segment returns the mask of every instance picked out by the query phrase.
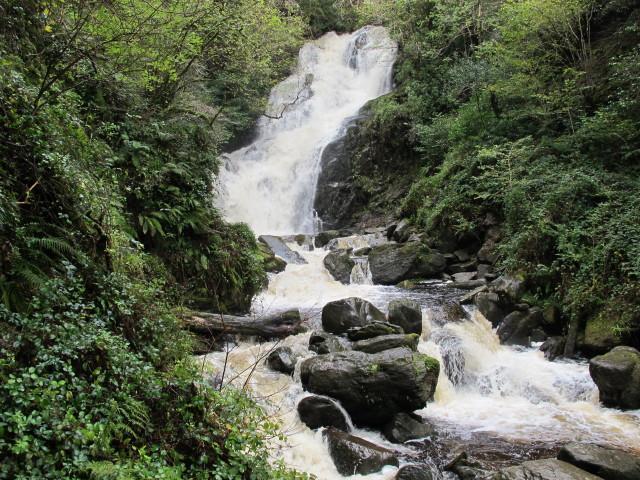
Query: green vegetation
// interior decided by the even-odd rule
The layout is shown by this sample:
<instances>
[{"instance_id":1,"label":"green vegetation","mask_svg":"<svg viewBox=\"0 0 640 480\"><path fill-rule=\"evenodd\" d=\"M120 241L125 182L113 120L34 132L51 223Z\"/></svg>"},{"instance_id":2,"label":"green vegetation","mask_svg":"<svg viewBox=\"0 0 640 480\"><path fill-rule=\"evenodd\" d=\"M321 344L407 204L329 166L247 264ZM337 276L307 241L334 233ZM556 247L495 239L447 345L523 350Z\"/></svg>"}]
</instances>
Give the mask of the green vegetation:
<instances>
[{"instance_id":1,"label":"green vegetation","mask_svg":"<svg viewBox=\"0 0 640 480\"><path fill-rule=\"evenodd\" d=\"M191 339L181 330L176 308L184 305L242 312L266 279L254 235L245 225L226 225L214 207L213 181L221 148L241 137L263 110L269 88L289 71L301 43L304 24L299 16L275 1L186 1L0 0L0 348L0 479L289 478L296 476L269 462L267 444L278 428L243 392L213 389L190 357Z\"/></svg>"}]
</instances>

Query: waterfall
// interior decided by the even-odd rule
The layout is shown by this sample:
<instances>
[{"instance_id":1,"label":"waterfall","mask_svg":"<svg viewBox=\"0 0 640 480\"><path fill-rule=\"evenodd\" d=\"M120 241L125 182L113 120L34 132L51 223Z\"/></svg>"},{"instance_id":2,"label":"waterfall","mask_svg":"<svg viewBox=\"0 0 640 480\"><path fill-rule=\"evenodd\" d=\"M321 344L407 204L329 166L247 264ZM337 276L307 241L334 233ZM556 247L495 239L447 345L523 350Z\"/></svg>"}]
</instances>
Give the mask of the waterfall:
<instances>
[{"instance_id":1,"label":"waterfall","mask_svg":"<svg viewBox=\"0 0 640 480\"><path fill-rule=\"evenodd\" d=\"M398 47L383 27L365 27L352 34L340 35L329 33L317 40L308 43L301 49L296 71L272 90L265 117L259 120L257 138L251 145L231 153L225 158L225 165L219 177L219 206L228 220L248 223L256 233L271 234L314 233L322 221L314 214L313 205L321 154L326 145L344 133L345 120L354 115L369 101L390 91L392 85L391 74Z\"/></svg>"}]
</instances>

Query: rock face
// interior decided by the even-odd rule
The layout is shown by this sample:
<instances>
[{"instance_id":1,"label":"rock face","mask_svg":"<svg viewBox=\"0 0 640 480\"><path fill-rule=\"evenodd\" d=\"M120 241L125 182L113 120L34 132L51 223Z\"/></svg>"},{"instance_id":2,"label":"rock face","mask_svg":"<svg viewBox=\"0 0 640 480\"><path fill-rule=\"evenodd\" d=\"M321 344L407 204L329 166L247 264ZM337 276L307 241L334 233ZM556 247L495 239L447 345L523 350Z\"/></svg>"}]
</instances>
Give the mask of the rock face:
<instances>
[{"instance_id":1,"label":"rock face","mask_svg":"<svg viewBox=\"0 0 640 480\"><path fill-rule=\"evenodd\" d=\"M475 295L474 302L481 314L495 326L499 324L505 316L505 313L500 304L500 300L498 294L490 292L481 291Z\"/></svg>"},{"instance_id":2,"label":"rock face","mask_svg":"<svg viewBox=\"0 0 640 480\"><path fill-rule=\"evenodd\" d=\"M407 348L397 348L373 354L354 351L317 356L303 361L301 368L301 377L302 385L307 391L321 395L329 395L340 402L356 424L371 426L382 426L391 420L397 412L410 412L423 407L433 396L437 382L439 367L437 360L422 354L416 353Z\"/></svg>"},{"instance_id":3,"label":"rock face","mask_svg":"<svg viewBox=\"0 0 640 480\"><path fill-rule=\"evenodd\" d=\"M419 242L408 242L401 244L387 244L374 247L369 255L370 270L374 284L394 285L404 280L417 277L428 278L438 276L446 269L446 259L442 254Z\"/></svg>"},{"instance_id":4,"label":"rock face","mask_svg":"<svg viewBox=\"0 0 640 480\"><path fill-rule=\"evenodd\" d=\"M406 465L399 469L396 475L395 480L432 480L433 476L431 472L426 465L410 464L411 465Z\"/></svg>"},{"instance_id":5,"label":"rock face","mask_svg":"<svg viewBox=\"0 0 640 480\"><path fill-rule=\"evenodd\" d=\"M562 448L558 454L558 459L572 464L577 467L600 477L606 480L636 480L640 479L640 459L623 451L604 448L596 445L576 443L570 443Z\"/></svg>"},{"instance_id":6,"label":"rock face","mask_svg":"<svg viewBox=\"0 0 640 480\"><path fill-rule=\"evenodd\" d=\"M325 397L317 396L311 396L303 398L298 404L297 409L301 421L313 430L323 427L332 427L346 432L350 431L349 423L345 414L335 401Z\"/></svg>"},{"instance_id":7,"label":"rock face","mask_svg":"<svg viewBox=\"0 0 640 480\"><path fill-rule=\"evenodd\" d=\"M296 359L292 352L291 348L283 346L284 347L278 347L269 354L266 360L267 365L273 370L279 372L290 375L295 371Z\"/></svg>"},{"instance_id":8,"label":"rock face","mask_svg":"<svg viewBox=\"0 0 640 480\"><path fill-rule=\"evenodd\" d=\"M391 421L384 426L383 433L388 440L395 443L403 443L407 441L427 437L433 434L433 429L412 415L402 412L395 415Z\"/></svg>"},{"instance_id":9,"label":"rock face","mask_svg":"<svg viewBox=\"0 0 640 480\"><path fill-rule=\"evenodd\" d=\"M366 475L379 471L386 465L398 466L399 463L393 452L360 438L329 427L324 434L328 444L331 457L339 473L344 476L350 476L356 474Z\"/></svg>"},{"instance_id":10,"label":"rock face","mask_svg":"<svg viewBox=\"0 0 640 480\"><path fill-rule=\"evenodd\" d=\"M531 337L535 329L539 327L543 322L542 310L536 308L532 308L526 311L515 311L511 313L504 318L497 331L499 337L501 342L506 345L518 345L529 346Z\"/></svg>"},{"instance_id":11,"label":"rock face","mask_svg":"<svg viewBox=\"0 0 640 480\"><path fill-rule=\"evenodd\" d=\"M367 353L377 353L385 350L389 350L394 348L405 347L409 348L414 351L417 351L419 336L416 334L394 334L390 335L382 335L367 339L357 341L352 344L352 350L361 351Z\"/></svg>"},{"instance_id":12,"label":"rock face","mask_svg":"<svg viewBox=\"0 0 640 480\"><path fill-rule=\"evenodd\" d=\"M542 460L528 461L521 465L507 468L502 470L492 477L491 480L592 480L601 480L601 477L596 476L578 468L568 463L554 459L546 459Z\"/></svg>"},{"instance_id":13,"label":"rock face","mask_svg":"<svg viewBox=\"0 0 640 480\"><path fill-rule=\"evenodd\" d=\"M422 312L419 304L418 303L408 299L401 299L397 300L393 300L389 303L388 310L388 322L399 326L407 333L413 333L421 335L422 331Z\"/></svg>"},{"instance_id":14,"label":"rock face","mask_svg":"<svg viewBox=\"0 0 640 480\"><path fill-rule=\"evenodd\" d=\"M322 326L325 331L336 334L341 334L346 332L349 328L365 326L373 321L386 321L384 314L370 303L360 298L353 297L331 302L325 305L322 311Z\"/></svg>"},{"instance_id":15,"label":"rock face","mask_svg":"<svg viewBox=\"0 0 640 480\"><path fill-rule=\"evenodd\" d=\"M640 352L632 347L616 347L608 353L591 359L589 365L589 371L600 392L600 399L605 406L616 407L624 409L635 409L640 408Z\"/></svg>"},{"instance_id":16,"label":"rock face","mask_svg":"<svg viewBox=\"0 0 640 480\"><path fill-rule=\"evenodd\" d=\"M325 268L327 269L334 279L344 284L349 284L350 282L351 272L355 264L346 251L341 251L332 251L326 255L323 261Z\"/></svg>"}]
</instances>

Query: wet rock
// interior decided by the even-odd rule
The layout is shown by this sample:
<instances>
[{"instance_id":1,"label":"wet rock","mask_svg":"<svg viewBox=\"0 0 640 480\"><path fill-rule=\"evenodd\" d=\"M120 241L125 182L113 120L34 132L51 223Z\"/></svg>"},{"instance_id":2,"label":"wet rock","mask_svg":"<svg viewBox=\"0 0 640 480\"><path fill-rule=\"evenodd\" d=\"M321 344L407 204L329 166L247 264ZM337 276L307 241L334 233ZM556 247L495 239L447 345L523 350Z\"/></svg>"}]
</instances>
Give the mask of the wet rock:
<instances>
[{"instance_id":1,"label":"wet rock","mask_svg":"<svg viewBox=\"0 0 640 480\"><path fill-rule=\"evenodd\" d=\"M324 266L334 279L344 284L349 284L352 270L355 265L355 263L347 252L343 250L336 250L328 253L323 260Z\"/></svg>"},{"instance_id":2,"label":"wet rock","mask_svg":"<svg viewBox=\"0 0 640 480\"><path fill-rule=\"evenodd\" d=\"M360 298L352 297L331 302L324 306L322 312L322 326L325 331L336 334L341 334L353 327L359 327L364 326L374 321L386 322L384 314L369 302Z\"/></svg>"},{"instance_id":3,"label":"wet rock","mask_svg":"<svg viewBox=\"0 0 640 480\"><path fill-rule=\"evenodd\" d=\"M607 354L595 357L590 360L589 369L591 376L598 387L600 394L600 402L609 407L628 409L635 409L640 408L640 352L633 347L616 347Z\"/></svg>"},{"instance_id":4,"label":"wet rock","mask_svg":"<svg viewBox=\"0 0 640 480\"><path fill-rule=\"evenodd\" d=\"M453 280L456 282L467 282L475 279L477 275L477 272L460 272L462 273L457 273L453 274Z\"/></svg>"},{"instance_id":5,"label":"wet rock","mask_svg":"<svg viewBox=\"0 0 640 480\"><path fill-rule=\"evenodd\" d=\"M497 293L483 291L476 294L474 298L474 302L481 314L495 326L501 322L505 316L505 312L500 304L500 299Z\"/></svg>"},{"instance_id":6,"label":"wet rock","mask_svg":"<svg viewBox=\"0 0 640 480\"><path fill-rule=\"evenodd\" d=\"M555 305L551 305L544 308L543 313L544 324L542 328L551 335L557 335L561 334L563 329L562 314L559 308Z\"/></svg>"},{"instance_id":7,"label":"wet rock","mask_svg":"<svg viewBox=\"0 0 640 480\"><path fill-rule=\"evenodd\" d=\"M325 354L345 351L350 349L350 343L346 340L326 332L314 331L311 335L309 341L309 350L319 354Z\"/></svg>"},{"instance_id":8,"label":"wet rock","mask_svg":"<svg viewBox=\"0 0 640 480\"><path fill-rule=\"evenodd\" d=\"M395 480L433 480L433 475L431 471L427 465L413 464L409 464L411 465L406 465L400 468L396 474Z\"/></svg>"},{"instance_id":9,"label":"wet rock","mask_svg":"<svg viewBox=\"0 0 640 480\"><path fill-rule=\"evenodd\" d=\"M417 302L407 299L397 299L390 302L388 306L388 319L389 323L400 326L407 333L415 333L419 335L422 333L422 311L420 306Z\"/></svg>"},{"instance_id":10,"label":"wet rock","mask_svg":"<svg viewBox=\"0 0 640 480\"><path fill-rule=\"evenodd\" d=\"M382 426L392 419L395 414L401 412L410 412L423 407L433 396L437 382L439 367L437 360L422 354L413 352L407 348L398 348L373 354L355 351L316 356L305 360L301 366L301 383L307 391L320 395L329 395L339 401L356 424L368 426Z\"/></svg>"},{"instance_id":11,"label":"wet rock","mask_svg":"<svg viewBox=\"0 0 640 480\"><path fill-rule=\"evenodd\" d=\"M532 308L527 311L515 311L506 316L499 325L497 332L499 338L502 344L509 345L516 345L529 346L532 334L536 328L540 326L543 322L542 311L537 308Z\"/></svg>"},{"instance_id":12,"label":"wet rock","mask_svg":"<svg viewBox=\"0 0 640 480\"><path fill-rule=\"evenodd\" d=\"M399 222L394 230L392 235L392 239L399 243L407 242L411 234L411 226L408 220L404 219Z\"/></svg>"},{"instance_id":13,"label":"wet rock","mask_svg":"<svg viewBox=\"0 0 640 480\"><path fill-rule=\"evenodd\" d=\"M375 321L363 327L356 327L350 328L347 332L347 337L353 341L359 341L381 336L386 335L395 335L405 333L401 327L385 322Z\"/></svg>"},{"instance_id":14,"label":"wet rock","mask_svg":"<svg viewBox=\"0 0 640 480\"><path fill-rule=\"evenodd\" d=\"M470 281L458 282L450 283L450 287L464 290L473 290L477 288L486 284L486 280L468 280Z\"/></svg>"},{"instance_id":15,"label":"wet rock","mask_svg":"<svg viewBox=\"0 0 640 480\"><path fill-rule=\"evenodd\" d=\"M361 438L354 436L333 428L329 428L323 433L327 441L331 457L339 473L344 476L350 476L356 474L366 475L380 471L386 465L398 466L399 464L394 452L379 446Z\"/></svg>"},{"instance_id":16,"label":"wet rock","mask_svg":"<svg viewBox=\"0 0 640 480\"><path fill-rule=\"evenodd\" d=\"M486 278L486 277L492 273L493 269L491 265L483 264L478 264L477 269L477 278L482 279Z\"/></svg>"},{"instance_id":17,"label":"wet rock","mask_svg":"<svg viewBox=\"0 0 640 480\"><path fill-rule=\"evenodd\" d=\"M261 254L262 259L263 267L266 272L273 273L279 273L285 270L287 263L283 260L275 255L266 243L258 242L258 247Z\"/></svg>"},{"instance_id":18,"label":"wet rock","mask_svg":"<svg viewBox=\"0 0 640 480\"><path fill-rule=\"evenodd\" d=\"M490 284L491 290L499 295L504 303L508 303L517 304L524 292L524 286L522 281L508 276L500 276Z\"/></svg>"},{"instance_id":19,"label":"wet rock","mask_svg":"<svg viewBox=\"0 0 640 480\"><path fill-rule=\"evenodd\" d=\"M419 242L408 242L403 244L387 244L374 247L369 255L370 270L374 284L393 285L410 278L433 278L445 271L446 261L442 254Z\"/></svg>"},{"instance_id":20,"label":"wet rock","mask_svg":"<svg viewBox=\"0 0 640 480\"><path fill-rule=\"evenodd\" d=\"M289 375L293 374L297 360L293 353L292 349L290 347L282 346L274 349L267 357L266 362L269 368L275 371Z\"/></svg>"},{"instance_id":21,"label":"wet rock","mask_svg":"<svg viewBox=\"0 0 640 480\"><path fill-rule=\"evenodd\" d=\"M372 249L372 247L364 247L353 251L353 255L356 256L368 256Z\"/></svg>"},{"instance_id":22,"label":"wet rock","mask_svg":"<svg viewBox=\"0 0 640 480\"><path fill-rule=\"evenodd\" d=\"M396 334L392 335L384 335L357 341L352 344L352 350L361 351L367 353L377 353L385 350L389 350L394 348L405 347L409 348L414 351L417 351L419 336L416 334Z\"/></svg>"},{"instance_id":23,"label":"wet rock","mask_svg":"<svg viewBox=\"0 0 640 480\"><path fill-rule=\"evenodd\" d=\"M490 478L493 480L597 480L602 480L601 478L576 467L568 463L555 459L545 459L543 460L527 461L521 465L507 468L502 470Z\"/></svg>"},{"instance_id":24,"label":"wet rock","mask_svg":"<svg viewBox=\"0 0 640 480\"><path fill-rule=\"evenodd\" d=\"M295 264L307 264L306 260L297 252L290 249L288 245L279 237L270 235L263 235L259 237L259 241L267 245L273 253L288 263Z\"/></svg>"},{"instance_id":25,"label":"wet rock","mask_svg":"<svg viewBox=\"0 0 640 480\"><path fill-rule=\"evenodd\" d=\"M497 250L496 248L501 236L501 231L500 227L495 226L488 229L486 236L486 240L480 249L477 254L479 260L484 263L493 264L497 261Z\"/></svg>"},{"instance_id":26,"label":"wet rock","mask_svg":"<svg viewBox=\"0 0 640 480\"><path fill-rule=\"evenodd\" d=\"M418 415L413 415L402 412L397 414L384 426L382 431L385 437L390 441L396 443L404 443L408 441L432 436L434 432L432 427L423 423Z\"/></svg>"},{"instance_id":27,"label":"wet rock","mask_svg":"<svg viewBox=\"0 0 640 480\"><path fill-rule=\"evenodd\" d=\"M595 355L604 354L613 348L622 344L622 338L614 333L612 326L617 322L613 321L609 321L597 315L587 320L584 332L584 336L579 346L581 351L586 355L590 357Z\"/></svg>"},{"instance_id":28,"label":"wet rock","mask_svg":"<svg viewBox=\"0 0 640 480\"><path fill-rule=\"evenodd\" d=\"M325 246L332 240L339 237L343 236L343 232L336 230L329 230L318 233L315 237L315 245L317 248L321 248Z\"/></svg>"},{"instance_id":29,"label":"wet rock","mask_svg":"<svg viewBox=\"0 0 640 480\"><path fill-rule=\"evenodd\" d=\"M471 260L471 256L468 251L460 249L453 252L453 254L459 262L467 262Z\"/></svg>"},{"instance_id":30,"label":"wet rock","mask_svg":"<svg viewBox=\"0 0 640 480\"><path fill-rule=\"evenodd\" d=\"M466 312L459 301L445 301L442 306L443 321L448 322L454 322L462 320L466 318Z\"/></svg>"},{"instance_id":31,"label":"wet rock","mask_svg":"<svg viewBox=\"0 0 640 480\"><path fill-rule=\"evenodd\" d=\"M304 398L298 403L297 410L301 421L313 430L323 427L332 427L346 432L350 431L349 423L346 415L336 402L326 397L312 395Z\"/></svg>"},{"instance_id":32,"label":"wet rock","mask_svg":"<svg viewBox=\"0 0 640 480\"><path fill-rule=\"evenodd\" d=\"M475 272L477 269L477 262L474 260L468 260L470 261L459 263L454 263L448 266L446 270L449 273L453 275L460 273L469 272Z\"/></svg>"},{"instance_id":33,"label":"wet rock","mask_svg":"<svg viewBox=\"0 0 640 480\"><path fill-rule=\"evenodd\" d=\"M464 305L465 304L467 304L474 303L478 294L480 293L487 292L488 288L487 285L483 285L464 295L460 298L460 303Z\"/></svg>"},{"instance_id":34,"label":"wet rock","mask_svg":"<svg viewBox=\"0 0 640 480\"><path fill-rule=\"evenodd\" d=\"M444 466L444 470L455 473L461 480L472 480L484 478L486 476L479 463L469 458L467 452L461 452Z\"/></svg>"},{"instance_id":35,"label":"wet rock","mask_svg":"<svg viewBox=\"0 0 640 480\"><path fill-rule=\"evenodd\" d=\"M606 480L640 480L640 458L620 450L604 448L596 445L580 443L571 443L563 447L558 454L558 459L569 463L581 469L598 476Z\"/></svg>"},{"instance_id":36,"label":"wet rock","mask_svg":"<svg viewBox=\"0 0 640 480\"><path fill-rule=\"evenodd\" d=\"M559 357L563 356L566 341L565 337L559 336L549 337L540 347L540 349L544 354L545 358L550 361L552 361Z\"/></svg>"}]
</instances>

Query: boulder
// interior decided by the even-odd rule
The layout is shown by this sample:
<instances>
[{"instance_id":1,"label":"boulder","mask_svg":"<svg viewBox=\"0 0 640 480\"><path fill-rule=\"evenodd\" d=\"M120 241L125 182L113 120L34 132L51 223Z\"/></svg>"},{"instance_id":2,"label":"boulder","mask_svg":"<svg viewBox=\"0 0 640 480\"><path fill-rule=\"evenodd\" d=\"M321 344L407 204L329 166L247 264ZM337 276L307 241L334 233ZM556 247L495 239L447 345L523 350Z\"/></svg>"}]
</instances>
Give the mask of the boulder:
<instances>
[{"instance_id":1,"label":"boulder","mask_svg":"<svg viewBox=\"0 0 640 480\"><path fill-rule=\"evenodd\" d=\"M404 443L408 441L430 436L434 434L432 427L423 423L417 415L413 415L403 412L397 414L384 426L382 431L385 437L390 441L396 443Z\"/></svg>"},{"instance_id":2,"label":"boulder","mask_svg":"<svg viewBox=\"0 0 640 480\"><path fill-rule=\"evenodd\" d=\"M368 256L372 249L372 247L361 247L363 248L359 248L353 251L353 255L356 256Z\"/></svg>"},{"instance_id":3,"label":"boulder","mask_svg":"<svg viewBox=\"0 0 640 480\"><path fill-rule=\"evenodd\" d=\"M491 265L485 264L478 264L477 269L477 278L479 279L483 279L485 278L493 272Z\"/></svg>"},{"instance_id":4,"label":"boulder","mask_svg":"<svg viewBox=\"0 0 640 480\"><path fill-rule=\"evenodd\" d=\"M555 459L544 459L524 462L522 465L510 467L502 470L490 478L493 480L590 480L602 480L601 478L578 468L568 463Z\"/></svg>"},{"instance_id":5,"label":"boulder","mask_svg":"<svg viewBox=\"0 0 640 480\"><path fill-rule=\"evenodd\" d=\"M516 345L529 346L532 334L543 322L542 310L536 308L532 308L527 311L513 311L503 319L498 328L497 333L502 344L509 345Z\"/></svg>"},{"instance_id":6,"label":"boulder","mask_svg":"<svg viewBox=\"0 0 640 480\"><path fill-rule=\"evenodd\" d=\"M501 237L501 229L497 226L492 226L487 232L484 243L480 249L477 254L479 260L484 263L493 264L496 262L498 257L496 248Z\"/></svg>"},{"instance_id":7,"label":"boulder","mask_svg":"<svg viewBox=\"0 0 640 480\"><path fill-rule=\"evenodd\" d=\"M446 268L447 272L453 275L460 273L469 272L475 272L477 269L477 261L472 259L466 262L456 263L451 264Z\"/></svg>"},{"instance_id":8,"label":"boulder","mask_svg":"<svg viewBox=\"0 0 640 480\"><path fill-rule=\"evenodd\" d=\"M411 464L403 466L399 469L395 476L395 480L433 480L433 475L431 471L427 465Z\"/></svg>"},{"instance_id":9,"label":"boulder","mask_svg":"<svg viewBox=\"0 0 640 480\"><path fill-rule=\"evenodd\" d=\"M322 248L328 244L332 240L339 237L343 236L343 232L336 230L329 230L318 233L315 237L314 243L317 248Z\"/></svg>"},{"instance_id":10,"label":"boulder","mask_svg":"<svg viewBox=\"0 0 640 480\"><path fill-rule=\"evenodd\" d=\"M470 260L471 260L471 256L468 251L463 249L461 249L454 251L453 254L459 262L466 262Z\"/></svg>"},{"instance_id":11,"label":"boulder","mask_svg":"<svg viewBox=\"0 0 640 480\"><path fill-rule=\"evenodd\" d=\"M634 348L621 346L613 349L607 354L595 357L590 360L589 369L591 376L599 389L601 402L608 407L615 407L625 409L640 409L640 352Z\"/></svg>"},{"instance_id":12,"label":"boulder","mask_svg":"<svg viewBox=\"0 0 640 480\"><path fill-rule=\"evenodd\" d=\"M507 276L500 276L489 285L492 291L500 296L503 303L508 304L508 303L517 304L524 292L524 286L523 282L515 278Z\"/></svg>"},{"instance_id":13,"label":"boulder","mask_svg":"<svg viewBox=\"0 0 640 480\"><path fill-rule=\"evenodd\" d=\"M326 397L312 395L304 398L298 404L297 409L300 420L313 430L323 427L332 427L346 432L350 431L349 421L346 415L336 402Z\"/></svg>"},{"instance_id":14,"label":"boulder","mask_svg":"<svg viewBox=\"0 0 640 480\"><path fill-rule=\"evenodd\" d=\"M500 304L500 299L497 293L481 291L474 296L474 302L481 314L495 326L499 324L505 318L505 313Z\"/></svg>"},{"instance_id":15,"label":"boulder","mask_svg":"<svg viewBox=\"0 0 640 480\"><path fill-rule=\"evenodd\" d=\"M552 361L562 356L564 352L565 344L565 337L559 336L549 337L540 347L540 349L544 354L545 358L550 361Z\"/></svg>"},{"instance_id":16,"label":"boulder","mask_svg":"<svg viewBox=\"0 0 640 480\"><path fill-rule=\"evenodd\" d=\"M399 466L398 460L393 451L381 447L368 441L333 428L329 428L323 433L327 441L330 455L339 473L344 476L350 476L356 474L366 475L380 471L386 465Z\"/></svg>"},{"instance_id":17,"label":"boulder","mask_svg":"<svg viewBox=\"0 0 640 480\"><path fill-rule=\"evenodd\" d=\"M289 375L293 374L294 372L297 359L294 355L292 350L290 347L282 346L276 348L267 356L266 363L272 370Z\"/></svg>"},{"instance_id":18,"label":"boulder","mask_svg":"<svg viewBox=\"0 0 640 480\"><path fill-rule=\"evenodd\" d=\"M580 343L579 347L582 352L589 357L596 355L603 354L615 347L620 346L622 342L622 338L616 334L613 328L616 322L598 315L587 320L584 332L584 337Z\"/></svg>"},{"instance_id":19,"label":"boulder","mask_svg":"<svg viewBox=\"0 0 640 480\"><path fill-rule=\"evenodd\" d=\"M581 469L598 476L606 480L640 480L640 459L636 456L630 454L620 450L610 449L591 444L578 443L576 442L563 446L558 455L558 459L569 463Z\"/></svg>"},{"instance_id":20,"label":"boulder","mask_svg":"<svg viewBox=\"0 0 640 480\"><path fill-rule=\"evenodd\" d=\"M402 219L397 225L392 234L391 239L397 241L395 242L401 243L406 242L409 238L411 234L411 226L408 220Z\"/></svg>"},{"instance_id":21,"label":"boulder","mask_svg":"<svg viewBox=\"0 0 640 480\"><path fill-rule=\"evenodd\" d=\"M442 317L445 322L454 322L466 319L466 312L462 306L461 302L448 300L442 303Z\"/></svg>"},{"instance_id":22,"label":"boulder","mask_svg":"<svg viewBox=\"0 0 640 480\"><path fill-rule=\"evenodd\" d=\"M345 351L350 349L350 343L345 339L336 336L326 332L315 331L310 335L309 342L309 350L319 354L325 354Z\"/></svg>"},{"instance_id":23,"label":"boulder","mask_svg":"<svg viewBox=\"0 0 640 480\"><path fill-rule=\"evenodd\" d=\"M477 272L462 272L453 274L453 281L456 282L467 282L471 281L475 279L477 275Z\"/></svg>"},{"instance_id":24,"label":"boulder","mask_svg":"<svg viewBox=\"0 0 640 480\"><path fill-rule=\"evenodd\" d=\"M487 477L480 463L472 459L470 459L467 453L463 451L457 455L444 466L444 470L455 473L460 480L473 480Z\"/></svg>"},{"instance_id":25,"label":"boulder","mask_svg":"<svg viewBox=\"0 0 640 480\"><path fill-rule=\"evenodd\" d=\"M287 262L280 258L275 255L267 244L262 242L258 242L258 248L260 252L262 260L263 267L265 272L274 273L280 273L286 269Z\"/></svg>"},{"instance_id":26,"label":"boulder","mask_svg":"<svg viewBox=\"0 0 640 480\"><path fill-rule=\"evenodd\" d=\"M374 284L393 285L410 278L432 278L437 276L445 270L446 260L442 254L431 249L426 245L419 242L409 242L402 244L387 244L373 247L369 255L370 270Z\"/></svg>"},{"instance_id":27,"label":"boulder","mask_svg":"<svg viewBox=\"0 0 640 480\"><path fill-rule=\"evenodd\" d=\"M397 412L410 412L425 406L426 402L433 398L440 368L438 361L426 355L414 352L407 348L398 348L373 354L355 351L316 356L305 360L301 367L301 383L307 391L320 395L329 395L340 402L356 424L370 426L382 426L391 420Z\"/></svg>"},{"instance_id":28,"label":"boulder","mask_svg":"<svg viewBox=\"0 0 640 480\"><path fill-rule=\"evenodd\" d=\"M347 337L352 341L358 341L386 335L397 335L405 333L401 327L385 322L376 321L362 327L356 327L350 328L347 332Z\"/></svg>"},{"instance_id":29,"label":"boulder","mask_svg":"<svg viewBox=\"0 0 640 480\"><path fill-rule=\"evenodd\" d=\"M382 335L367 339L357 341L352 344L352 350L361 351L367 353L377 353L386 350L402 347L407 347L416 352L420 336L416 334L393 334L391 335Z\"/></svg>"},{"instance_id":30,"label":"boulder","mask_svg":"<svg viewBox=\"0 0 640 480\"><path fill-rule=\"evenodd\" d=\"M343 250L336 250L328 253L323 260L324 266L334 279L344 284L349 284L352 270L355 265L355 263L347 252Z\"/></svg>"},{"instance_id":31,"label":"boulder","mask_svg":"<svg viewBox=\"0 0 640 480\"><path fill-rule=\"evenodd\" d=\"M324 306L322 312L322 326L325 331L336 334L341 334L353 327L359 327L364 326L374 321L386 322L384 314L370 303L365 300L355 297L330 302Z\"/></svg>"},{"instance_id":32,"label":"boulder","mask_svg":"<svg viewBox=\"0 0 640 480\"><path fill-rule=\"evenodd\" d=\"M269 235L263 235L259 237L259 241L267 245L273 253L288 263L295 264L307 264L306 260L297 252L290 249L283 239L280 237Z\"/></svg>"},{"instance_id":33,"label":"boulder","mask_svg":"<svg viewBox=\"0 0 640 480\"><path fill-rule=\"evenodd\" d=\"M390 302L388 306L388 319L389 323L400 326L407 333L415 333L419 335L422 333L422 311L420 305L415 301L407 299L397 299Z\"/></svg>"}]
</instances>

